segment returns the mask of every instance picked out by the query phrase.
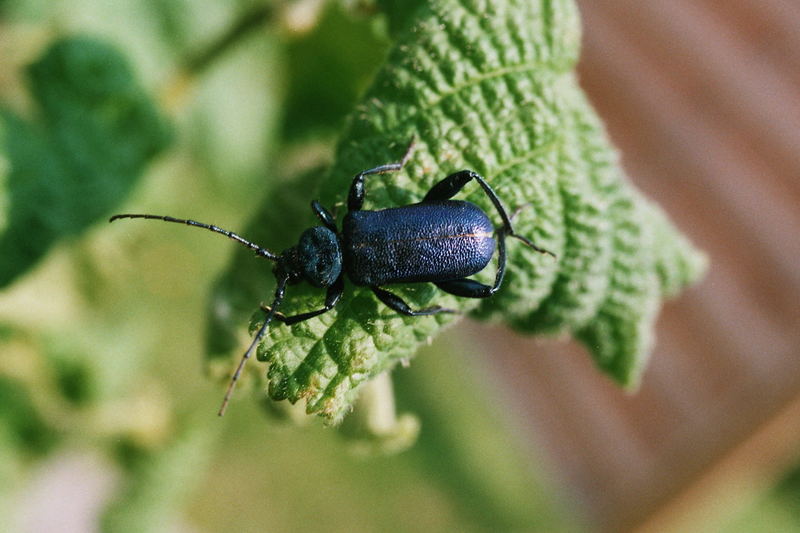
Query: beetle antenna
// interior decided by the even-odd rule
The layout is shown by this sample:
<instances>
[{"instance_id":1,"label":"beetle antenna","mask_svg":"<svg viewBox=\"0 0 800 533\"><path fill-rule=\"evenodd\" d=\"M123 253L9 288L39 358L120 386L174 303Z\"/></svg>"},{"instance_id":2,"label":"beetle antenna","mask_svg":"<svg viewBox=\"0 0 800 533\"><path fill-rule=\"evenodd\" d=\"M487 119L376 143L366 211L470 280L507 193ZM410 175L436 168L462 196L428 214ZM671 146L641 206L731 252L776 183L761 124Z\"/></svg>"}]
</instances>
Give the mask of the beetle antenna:
<instances>
[{"instance_id":1,"label":"beetle antenna","mask_svg":"<svg viewBox=\"0 0 800 533\"><path fill-rule=\"evenodd\" d=\"M556 259L558 258L554 253L538 246L528 239L513 232L513 229L508 235L519 240L529 247L538 252L549 255ZM516 216L527 207L531 207L534 203L528 202L518 206L509 217L509 222L513 221Z\"/></svg>"},{"instance_id":2,"label":"beetle antenna","mask_svg":"<svg viewBox=\"0 0 800 533\"><path fill-rule=\"evenodd\" d=\"M540 253L549 255L555 259L557 259L556 254L546 249L540 247L535 244L527 238L523 236L519 235L515 233L509 233L508 235L519 240L529 247L536 251Z\"/></svg>"},{"instance_id":3,"label":"beetle antenna","mask_svg":"<svg viewBox=\"0 0 800 533\"><path fill-rule=\"evenodd\" d=\"M191 226L198 227L217 233L221 234L255 251L256 255L274 261L278 260L278 255L252 242L247 240L235 233L215 226L199 222L193 220L176 218L169 216L164 216L148 214L118 214L110 217L109 222L124 218L138 218L160 220L168 222L180 223Z\"/></svg>"},{"instance_id":4,"label":"beetle antenna","mask_svg":"<svg viewBox=\"0 0 800 533\"><path fill-rule=\"evenodd\" d=\"M218 416L223 416L226 410L234 389L240 377L242 370L258 344L265 334L269 324L274 317L278 307L283 300L285 288L288 278L283 277L278 280L275 293L275 297L262 325L240 361L232 377L225 394L220 408L218 412Z\"/></svg>"}]
</instances>

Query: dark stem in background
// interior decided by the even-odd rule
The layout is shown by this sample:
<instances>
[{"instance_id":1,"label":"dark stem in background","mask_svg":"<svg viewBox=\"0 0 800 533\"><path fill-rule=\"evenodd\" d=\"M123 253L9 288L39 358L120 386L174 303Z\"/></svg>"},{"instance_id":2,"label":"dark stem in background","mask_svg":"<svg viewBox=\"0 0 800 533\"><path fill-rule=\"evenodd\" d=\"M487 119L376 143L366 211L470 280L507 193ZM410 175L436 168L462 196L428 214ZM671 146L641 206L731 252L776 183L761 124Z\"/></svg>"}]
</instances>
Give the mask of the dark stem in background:
<instances>
[{"instance_id":1,"label":"dark stem in background","mask_svg":"<svg viewBox=\"0 0 800 533\"><path fill-rule=\"evenodd\" d=\"M258 5L241 14L226 31L210 42L187 55L179 64L177 71L166 83L162 91L160 100L163 107L173 114L182 106L186 95L195 80L212 66L217 60L221 58L255 30L264 26L281 12L284 2L272 2L268 4Z\"/></svg>"},{"instance_id":2,"label":"dark stem in background","mask_svg":"<svg viewBox=\"0 0 800 533\"><path fill-rule=\"evenodd\" d=\"M267 5L258 5L240 15L228 29L216 39L205 46L188 55L182 62L182 71L191 75L197 75L203 72L216 60L221 57L252 31L262 26L279 11L281 3L271 3Z\"/></svg>"}]
</instances>

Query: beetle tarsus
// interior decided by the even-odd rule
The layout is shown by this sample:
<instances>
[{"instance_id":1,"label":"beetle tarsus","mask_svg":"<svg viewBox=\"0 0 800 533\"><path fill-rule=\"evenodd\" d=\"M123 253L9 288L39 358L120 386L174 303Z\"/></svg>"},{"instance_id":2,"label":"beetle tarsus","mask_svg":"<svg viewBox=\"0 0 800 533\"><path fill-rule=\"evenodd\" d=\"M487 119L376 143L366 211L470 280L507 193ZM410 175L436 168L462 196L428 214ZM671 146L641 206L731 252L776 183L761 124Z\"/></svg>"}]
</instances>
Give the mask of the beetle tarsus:
<instances>
[{"instance_id":1,"label":"beetle tarsus","mask_svg":"<svg viewBox=\"0 0 800 533\"><path fill-rule=\"evenodd\" d=\"M442 313L459 313L455 310L436 306L419 310L412 310L404 300L395 294L379 287L371 287L371 289L378 299L386 305L397 312L407 316L424 316Z\"/></svg>"},{"instance_id":2,"label":"beetle tarsus","mask_svg":"<svg viewBox=\"0 0 800 533\"><path fill-rule=\"evenodd\" d=\"M361 172L356 175L352 181L348 196L348 211L357 211L361 209L363 205L365 193L364 186L364 178L369 175L381 174L391 172L398 172L403 168L412 155L415 144L415 138L413 135L404 155L399 162L391 163L378 166Z\"/></svg>"}]
</instances>

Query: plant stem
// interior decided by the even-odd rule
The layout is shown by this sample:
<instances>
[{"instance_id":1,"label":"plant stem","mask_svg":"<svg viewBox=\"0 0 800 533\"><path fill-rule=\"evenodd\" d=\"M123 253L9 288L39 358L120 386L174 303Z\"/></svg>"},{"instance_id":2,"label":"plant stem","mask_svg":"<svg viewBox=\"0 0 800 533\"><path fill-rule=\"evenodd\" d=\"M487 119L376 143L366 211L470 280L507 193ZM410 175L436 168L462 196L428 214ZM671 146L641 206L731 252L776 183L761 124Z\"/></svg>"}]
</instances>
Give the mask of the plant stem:
<instances>
[{"instance_id":1,"label":"plant stem","mask_svg":"<svg viewBox=\"0 0 800 533\"><path fill-rule=\"evenodd\" d=\"M196 76L207 70L217 59L221 57L254 30L266 24L278 10L276 2L271 4L258 5L241 14L227 30L205 46L188 55L183 61L182 70Z\"/></svg>"},{"instance_id":2,"label":"plant stem","mask_svg":"<svg viewBox=\"0 0 800 533\"><path fill-rule=\"evenodd\" d=\"M180 109L189 90L196 80L217 61L255 30L265 25L280 12L283 2L272 2L258 5L244 12L232 23L228 29L207 44L188 54L180 61L177 71L167 82L162 90L160 99L164 108L173 113Z\"/></svg>"}]
</instances>

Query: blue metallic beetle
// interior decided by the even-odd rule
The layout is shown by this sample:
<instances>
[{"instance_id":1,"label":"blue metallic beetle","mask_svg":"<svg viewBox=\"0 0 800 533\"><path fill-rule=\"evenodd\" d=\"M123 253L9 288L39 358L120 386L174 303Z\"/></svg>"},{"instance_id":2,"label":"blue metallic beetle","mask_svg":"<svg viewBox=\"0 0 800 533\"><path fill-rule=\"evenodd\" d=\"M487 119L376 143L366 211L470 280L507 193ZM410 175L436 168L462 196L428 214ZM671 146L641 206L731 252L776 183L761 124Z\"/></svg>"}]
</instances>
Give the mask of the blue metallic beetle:
<instances>
[{"instance_id":1,"label":"blue metallic beetle","mask_svg":"<svg viewBox=\"0 0 800 533\"><path fill-rule=\"evenodd\" d=\"M506 262L505 237L514 237L540 253L556 256L514 232L510 217L494 191L481 176L468 169L451 174L433 186L419 203L375 211L363 210L365 176L400 171L409 158L413 148L413 141L400 162L383 165L360 172L354 178L350 187L342 231L338 230L334 216L317 201L311 203L312 210L322 223L303 232L297 245L278 255L227 230L192 220L146 214L119 214L111 217L110 221L125 218L154 219L200 227L226 236L253 250L257 255L273 261L277 285L272 306L262 306L266 318L241 360L232 377L219 411L223 415L242 370L273 319L291 325L325 313L338 303L343 293L345 272L354 285L369 287L381 302L402 315L417 316L457 312L437 306L414 311L399 296L381 287L397 283L432 282L443 291L460 297L487 298L498 290L503 280ZM315 287L327 289L324 306L320 309L287 317L277 310L284 298L286 286L303 281ZM486 213L473 203L450 199L472 180L476 181L493 204L502 221L502 227L495 229ZM488 285L467 278L483 269L491 260L496 244L499 256L494 284Z\"/></svg>"}]
</instances>

